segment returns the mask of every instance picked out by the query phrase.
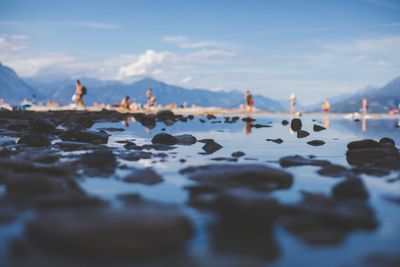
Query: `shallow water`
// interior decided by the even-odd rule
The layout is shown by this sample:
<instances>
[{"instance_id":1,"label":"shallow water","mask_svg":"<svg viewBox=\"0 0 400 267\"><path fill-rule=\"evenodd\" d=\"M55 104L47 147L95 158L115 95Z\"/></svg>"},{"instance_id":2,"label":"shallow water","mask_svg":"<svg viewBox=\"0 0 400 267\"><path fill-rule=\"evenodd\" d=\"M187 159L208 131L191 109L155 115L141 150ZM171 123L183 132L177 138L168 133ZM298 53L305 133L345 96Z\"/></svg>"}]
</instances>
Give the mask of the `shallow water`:
<instances>
[{"instance_id":1,"label":"shallow water","mask_svg":"<svg viewBox=\"0 0 400 267\"><path fill-rule=\"evenodd\" d=\"M317 116L307 115L302 117L303 129L310 132L310 136L300 139L290 129L290 125L284 126L280 123L284 119L291 121L289 117L281 115L255 115L256 123L273 125L268 128L250 128L248 124L241 121L232 124L222 123L200 122L199 118L207 118L196 116L193 120L186 123L178 122L168 127L159 122L153 130L146 129L139 123L132 120L119 123L96 123L92 128L114 127L125 128L124 132L113 132L107 145L124 151L123 145L115 142L120 140L133 139L137 145L148 144L153 136L165 128L165 132L173 134L192 133L197 139L212 138L224 147L211 155L201 155L203 143L197 143L191 146L181 146L169 151L159 151L169 155L164 158L141 159L137 162L119 161L129 166L142 167L152 167L163 176L165 182L155 185L142 185L125 183L121 179L125 172L119 169L113 177L92 177L83 179L80 184L88 193L110 201L116 206L121 205L116 197L121 194L130 193L137 193L147 199L176 204L190 217L195 227L196 233L188 248L189 252L201 259L213 259L226 258L235 259L236 255L218 255L210 249L208 224L214 217L209 213L192 208L187 205L188 193L183 187L194 183L185 176L178 173L184 167L196 165L226 163L228 162L210 160L217 157L230 157L232 152L243 151L246 155L233 164L244 163L255 163L266 164L280 168L278 161L281 157L291 155L313 156L349 167L345 155L348 142L368 138L378 140L383 137L390 137L400 145L400 128L395 127L398 122L398 118L374 119L358 122L335 116ZM400 205L384 200L383 195L400 195L400 180L391 183L390 179L397 178L400 174L394 172L385 177L361 176L370 194L369 201L379 222L379 227L372 232L358 231L351 232L340 245L307 245L281 227L275 227L273 234L280 251L278 259L270 262L255 260L256 266L340 266L359 266L362 259L371 253L386 253L391 255L400 253ZM331 188L344 178L333 178L321 176L316 173L318 167L305 166L284 168L294 175L294 184L290 189L276 191L269 194L275 197L282 203L295 203L301 200L301 191L330 194ZM24 218L21 222L0 226L0 250L2 257L6 254L8 239L21 233ZM327 144L317 147L311 146L306 143L315 139L323 140ZM328 127L325 131L313 132L312 127L314 123ZM266 141L267 138L281 138L284 142L280 144ZM218 117L216 121L223 121L223 117ZM185 158L186 162L181 164L180 160Z\"/></svg>"},{"instance_id":2,"label":"shallow water","mask_svg":"<svg viewBox=\"0 0 400 267\"><path fill-rule=\"evenodd\" d=\"M312 134L307 137L299 140L289 127L281 124L282 119L291 119L283 116L255 116L259 124L272 124L271 128L248 128L245 123L240 121L234 124L199 122L197 116L192 122L175 124L169 127L159 123L155 129L147 130L137 122L129 122L125 132L114 132L108 145L122 147L114 141L133 138L138 145L148 143L150 138L165 128L167 133L178 134L191 133L199 139L212 138L224 147L211 155L199 155L203 144L197 143L191 147L179 146L174 150L166 152L170 155L164 161L142 160L135 163L127 163L133 166L151 166L164 176L166 182L151 186L127 184L115 179L92 178L84 181L82 185L90 193L111 200L119 193L137 192L146 198L180 204L195 223L197 233L190 246L192 253L202 255L210 255L206 226L210 216L185 205L189 194L182 187L193 183L177 172L185 166L219 163L210 159L217 157L229 157L231 153L240 150L247 154L239 162L255 162L279 167L278 160L284 156L297 154L302 156L315 155L319 159L325 159L338 164L348 166L345 156L347 142L368 138L377 140L386 136L400 143L400 129L395 127L397 118L367 120L358 122L337 117L325 117L306 116L302 118L303 128ZM399 253L400 237L400 225L399 206L382 198L383 195L398 195L400 191L400 181L388 182L389 178L397 177L399 173L392 173L387 177L375 177L364 175L362 177L370 193L369 201L379 221L379 228L372 232L356 231L348 235L345 241L339 245L310 246L306 244L281 228L277 227L274 234L280 249L280 258L273 262L269 262L269 266L357 266L362 258L371 253ZM280 202L287 203L296 202L301 199L300 191L329 193L333 185L343 178L322 177L316 173L317 167L306 166L285 168L295 176L294 185L288 190L276 191L270 194L278 198ZM324 146L316 147L305 144L312 139L319 139L326 142ZM109 127L122 127L117 123L98 123L92 128ZM312 132L313 123L326 126L327 130L319 132ZM265 141L269 138L281 138L285 141L281 144ZM178 161L182 158L186 159L185 164Z\"/></svg>"}]
</instances>

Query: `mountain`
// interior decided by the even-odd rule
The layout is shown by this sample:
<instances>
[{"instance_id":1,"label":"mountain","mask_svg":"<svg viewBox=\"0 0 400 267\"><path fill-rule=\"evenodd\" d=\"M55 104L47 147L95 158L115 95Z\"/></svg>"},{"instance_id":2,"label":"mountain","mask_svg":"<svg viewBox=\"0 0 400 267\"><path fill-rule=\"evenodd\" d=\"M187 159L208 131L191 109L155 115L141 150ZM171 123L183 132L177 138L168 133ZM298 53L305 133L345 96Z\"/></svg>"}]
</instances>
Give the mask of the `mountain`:
<instances>
[{"instance_id":1,"label":"mountain","mask_svg":"<svg viewBox=\"0 0 400 267\"><path fill-rule=\"evenodd\" d=\"M88 90L88 92L84 99L87 104L95 103L93 102L114 104L120 101L125 96L130 96L131 100L142 104L146 103L145 93L148 88L152 88L154 94L157 98L158 103L163 105L173 103L180 105L186 101L190 107L192 104L205 107L214 106L228 108L235 108L244 102L243 97L243 93L236 91L211 91L204 89L190 89L168 84L149 78L145 78L141 80L128 84L115 81L99 81L94 79L82 78L81 80ZM62 104L67 104L71 102L71 98L75 89L75 81L70 80L46 83L37 82L31 79L31 82L38 90L49 98L54 100ZM254 95L255 106L260 109L275 111L283 111L284 109L279 102L260 95Z\"/></svg>"},{"instance_id":2,"label":"mountain","mask_svg":"<svg viewBox=\"0 0 400 267\"><path fill-rule=\"evenodd\" d=\"M41 99L44 97L36 89L29 85L15 73L15 71L8 67L3 65L0 62L0 98L4 99L7 102L11 104L17 104L21 102L24 98L31 99L32 95L36 95L36 99Z\"/></svg>"},{"instance_id":3,"label":"mountain","mask_svg":"<svg viewBox=\"0 0 400 267\"><path fill-rule=\"evenodd\" d=\"M339 101L333 102L331 103L331 107L332 112L356 112L360 110L362 105L362 98L365 97L368 101L368 111L372 113L387 113L390 108L397 108L400 102L400 76L387 84L381 88L368 88L364 90L360 91L353 95Z\"/></svg>"}]
</instances>

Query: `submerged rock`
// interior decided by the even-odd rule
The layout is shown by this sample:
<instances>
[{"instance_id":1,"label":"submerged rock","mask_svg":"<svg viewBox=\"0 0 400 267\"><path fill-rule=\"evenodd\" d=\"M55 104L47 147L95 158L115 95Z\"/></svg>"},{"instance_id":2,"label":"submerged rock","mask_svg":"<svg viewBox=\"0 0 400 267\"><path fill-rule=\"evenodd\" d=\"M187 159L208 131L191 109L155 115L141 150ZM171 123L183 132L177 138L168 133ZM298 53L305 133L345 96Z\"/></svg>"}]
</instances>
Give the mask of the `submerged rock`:
<instances>
[{"instance_id":1,"label":"submerged rock","mask_svg":"<svg viewBox=\"0 0 400 267\"><path fill-rule=\"evenodd\" d=\"M152 185L160 183L164 181L164 179L157 173L152 169L150 168L146 168L144 169L136 169L132 170L131 174L128 175L122 178L124 182L133 183L138 183L148 185Z\"/></svg>"},{"instance_id":2,"label":"submerged rock","mask_svg":"<svg viewBox=\"0 0 400 267\"><path fill-rule=\"evenodd\" d=\"M293 179L291 174L275 168L264 165L254 164L241 164L237 165L221 164L215 165L207 165L194 167L190 167L180 170L180 173L186 175L191 179L204 186L212 186L222 188L228 188L245 187L260 190L272 190L288 188L292 185Z\"/></svg>"},{"instance_id":3,"label":"submerged rock","mask_svg":"<svg viewBox=\"0 0 400 267\"><path fill-rule=\"evenodd\" d=\"M323 166L328 165L331 163L329 161L323 160L318 160L304 157L297 155L293 155L295 156L290 156L282 157L279 161L280 165L283 167L302 166L308 166L306 165L315 166Z\"/></svg>"}]
</instances>

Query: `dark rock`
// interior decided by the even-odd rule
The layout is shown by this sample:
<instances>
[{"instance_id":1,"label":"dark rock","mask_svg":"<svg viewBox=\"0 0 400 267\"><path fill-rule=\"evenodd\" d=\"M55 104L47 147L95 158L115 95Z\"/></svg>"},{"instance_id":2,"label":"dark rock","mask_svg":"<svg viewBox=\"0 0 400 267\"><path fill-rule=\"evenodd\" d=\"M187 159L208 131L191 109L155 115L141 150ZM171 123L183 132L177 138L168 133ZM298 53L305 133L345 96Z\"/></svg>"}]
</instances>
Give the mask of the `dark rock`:
<instances>
[{"instance_id":1,"label":"dark rock","mask_svg":"<svg viewBox=\"0 0 400 267\"><path fill-rule=\"evenodd\" d=\"M152 153L151 152L139 151L135 151L125 154L121 155L121 158L128 161L137 161L141 159L150 159L152 157Z\"/></svg>"},{"instance_id":2,"label":"dark rock","mask_svg":"<svg viewBox=\"0 0 400 267\"><path fill-rule=\"evenodd\" d=\"M245 155L245 153L241 151L235 151L237 152L233 152L231 155L232 157L239 158Z\"/></svg>"},{"instance_id":3,"label":"dark rock","mask_svg":"<svg viewBox=\"0 0 400 267\"><path fill-rule=\"evenodd\" d=\"M35 132L47 134L51 134L55 131L56 127L56 126L51 120L42 118L38 118L33 121L31 125L32 128Z\"/></svg>"},{"instance_id":4,"label":"dark rock","mask_svg":"<svg viewBox=\"0 0 400 267\"><path fill-rule=\"evenodd\" d=\"M395 146L395 141L393 139L386 137L382 138L381 138L379 142L381 144L390 144L394 146Z\"/></svg>"},{"instance_id":5,"label":"dark rock","mask_svg":"<svg viewBox=\"0 0 400 267\"><path fill-rule=\"evenodd\" d=\"M266 139L266 141L269 141L279 144L283 143L283 140L280 138L276 138L278 139Z\"/></svg>"},{"instance_id":6,"label":"dark rock","mask_svg":"<svg viewBox=\"0 0 400 267\"><path fill-rule=\"evenodd\" d=\"M315 166L321 166L330 165L330 162L325 160L319 160L307 158L297 155L293 155L295 156L290 156L282 157L279 161L280 165L283 167L302 166L308 166L306 165Z\"/></svg>"},{"instance_id":7,"label":"dark rock","mask_svg":"<svg viewBox=\"0 0 400 267\"><path fill-rule=\"evenodd\" d=\"M292 119L291 123L291 127L292 131L297 132L297 131L301 130L302 126L302 121L300 119L296 118Z\"/></svg>"},{"instance_id":8,"label":"dark rock","mask_svg":"<svg viewBox=\"0 0 400 267\"><path fill-rule=\"evenodd\" d=\"M167 133L159 133L152 138L151 142L154 144L172 145L174 145L178 143L178 142L177 138Z\"/></svg>"},{"instance_id":9,"label":"dark rock","mask_svg":"<svg viewBox=\"0 0 400 267\"><path fill-rule=\"evenodd\" d=\"M326 128L322 126L315 124L313 126L313 131L316 132L322 131L327 129Z\"/></svg>"},{"instance_id":10,"label":"dark rock","mask_svg":"<svg viewBox=\"0 0 400 267\"><path fill-rule=\"evenodd\" d=\"M138 183L148 185L152 185L160 183L164 181L164 179L152 169L150 168L147 168L143 169L137 169L133 170L131 174L128 175L123 178L123 181L130 183Z\"/></svg>"},{"instance_id":11,"label":"dark rock","mask_svg":"<svg viewBox=\"0 0 400 267\"><path fill-rule=\"evenodd\" d=\"M190 221L174 208L160 204L143 202L130 209L101 209L42 212L33 220L27 224L25 242L30 246L50 254L61 255L69 259L74 258L83 258L87 260L106 260L113 259L117 260L121 258L144 259L149 260L155 257L162 257L178 253L182 251L186 243L192 236L193 231Z\"/></svg>"},{"instance_id":12,"label":"dark rock","mask_svg":"<svg viewBox=\"0 0 400 267\"><path fill-rule=\"evenodd\" d=\"M207 114L206 116L208 120L210 120L217 119L215 118L217 117L212 114Z\"/></svg>"},{"instance_id":13,"label":"dark rock","mask_svg":"<svg viewBox=\"0 0 400 267\"><path fill-rule=\"evenodd\" d=\"M370 208L365 201L357 200L344 200L338 201L320 194L307 193L303 193L303 201L297 204L286 205L283 209L284 213L279 222L291 233L295 235L306 243L314 245L327 244L337 244L342 242L348 234L353 231L362 230L370 231L376 229L377 223L373 209Z\"/></svg>"},{"instance_id":14,"label":"dark rock","mask_svg":"<svg viewBox=\"0 0 400 267\"><path fill-rule=\"evenodd\" d=\"M325 144L325 142L321 140L314 140L307 142L308 145L315 146L321 146Z\"/></svg>"},{"instance_id":15,"label":"dark rock","mask_svg":"<svg viewBox=\"0 0 400 267\"><path fill-rule=\"evenodd\" d=\"M335 177L345 177L349 175L351 175L351 171L349 171L346 167L339 165L331 164L327 164L329 165L324 165L316 172L319 174L324 176Z\"/></svg>"},{"instance_id":16,"label":"dark rock","mask_svg":"<svg viewBox=\"0 0 400 267\"><path fill-rule=\"evenodd\" d=\"M350 142L347 146L348 150L360 149L367 148L378 148L382 146L377 142L373 140L369 139L366 139L364 140Z\"/></svg>"},{"instance_id":17,"label":"dark rock","mask_svg":"<svg viewBox=\"0 0 400 267\"><path fill-rule=\"evenodd\" d=\"M109 136L106 132L102 131L96 132L97 131L85 130L75 130L71 129L73 130L68 130L60 136L61 140L66 141L71 141L84 142L94 144L107 144Z\"/></svg>"},{"instance_id":18,"label":"dark rock","mask_svg":"<svg viewBox=\"0 0 400 267\"><path fill-rule=\"evenodd\" d=\"M248 123L250 123L255 121L257 120L250 117L245 117L241 119L243 120L241 121Z\"/></svg>"},{"instance_id":19,"label":"dark rock","mask_svg":"<svg viewBox=\"0 0 400 267\"><path fill-rule=\"evenodd\" d=\"M218 157L214 158L211 158L211 160L216 161L224 161L233 162L237 162L238 160L237 158L233 157L232 158L226 157Z\"/></svg>"},{"instance_id":20,"label":"dark rock","mask_svg":"<svg viewBox=\"0 0 400 267\"><path fill-rule=\"evenodd\" d=\"M356 177L353 177L340 182L334 186L332 190L333 196L337 199L364 199L368 198L368 193L365 187L363 182L360 178Z\"/></svg>"},{"instance_id":21,"label":"dark rock","mask_svg":"<svg viewBox=\"0 0 400 267\"><path fill-rule=\"evenodd\" d=\"M161 110L157 112L156 117L158 120L163 121L171 120L174 121L175 119L175 114L170 110Z\"/></svg>"},{"instance_id":22,"label":"dark rock","mask_svg":"<svg viewBox=\"0 0 400 267\"><path fill-rule=\"evenodd\" d=\"M126 130L123 128L108 127L106 128L98 128L98 130L101 130L109 132L121 132Z\"/></svg>"},{"instance_id":23,"label":"dark rock","mask_svg":"<svg viewBox=\"0 0 400 267\"><path fill-rule=\"evenodd\" d=\"M223 146L219 144L213 140L206 142L206 144L201 148L206 152L204 153L211 154L212 154L217 151L221 149L222 147Z\"/></svg>"},{"instance_id":24,"label":"dark rock","mask_svg":"<svg viewBox=\"0 0 400 267\"><path fill-rule=\"evenodd\" d=\"M196 137L192 136L194 135L186 134L182 134L184 135L178 135L174 137L177 139L177 144L180 145L192 145L196 143L197 141Z\"/></svg>"},{"instance_id":25,"label":"dark rock","mask_svg":"<svg viewBox=\"0 0 400 267\"><path fill-rule=\"evenodd\" d=\"M48 139L47 135L42 134L38 133L28 132L30 133L24 133L18 141L18 144L24 144L30 146L37 147L41 147L50 146L51 144L50 140Z\"/></svg>"},{"instance_id":26,"label":"dark rock","mask_svg":"<svg viewBox=\"0 0 400 267\"><path fill-rule=\"evenodd\" d=\"M85 172L87 175L96 176L96 175L101 176L112 175L115 171L117 164L116 156L114 155L112 151L108 150L99 150L91 153L87 153L81 156L81 163L86 167Z\"/></svg>"},{"instance_id":27,"label":"dark rock","mask_svg":"<svg viewBox=\"0 0 400 267\"><path fill-rule=\"evenodd\" d=\"M282 126L283 124L285 126L289 124L290 123L286 120L282 120L281 124L282 122Z\"/></svg>"},{"instance_id":28,"label":"dark rock","mask_svg":"<svg viewBox=\"0 0 400 267\"><path fill-rule=\"evenodd\" d=\"M297 131L297 138L304 138L310 135L309 132L308 132L304 130L301 130Z\"/></svg>"},{"instance_id":29,"label":"dark rock","mask_svg":"<svg viewBox=\"0 0 400 267\"><path fill-rule=\"evenodd\" d=\"M259 124L252 124L251 127L254 128L266 128L273 127L271 125Z\"/></svg>"},{"instance_id":30,"label":"dark rock","mask_svg":"<svg viewBox=\"0 0 400 267\"><path fill-rule=\"evenodd\" d=\"M259 190L273 190L277 189L288 188L292 185L293 181L292 175L284 171L264 165L250 164L231 165L223 164L219 164L217 165L209 165L193 167L190 167L180 170L180 173L188 175L190 179L195 181L200 184L206 186L211 186L225 188L245 187L252 188Z\"/></svg>"},{"instance_id":31,"label":"dark rock","mask_svg":"<svg viewBox=\"0 0 400 267\"><path fill-rule=\"evenodd\" d=\"M83 142L65 141L63 142L59 142L54 144L54 146L61 149L65 151L71 151L84 150L103 149L108 147L101 145L96 145L89 143Z\"/></svg>"}]
</instances>

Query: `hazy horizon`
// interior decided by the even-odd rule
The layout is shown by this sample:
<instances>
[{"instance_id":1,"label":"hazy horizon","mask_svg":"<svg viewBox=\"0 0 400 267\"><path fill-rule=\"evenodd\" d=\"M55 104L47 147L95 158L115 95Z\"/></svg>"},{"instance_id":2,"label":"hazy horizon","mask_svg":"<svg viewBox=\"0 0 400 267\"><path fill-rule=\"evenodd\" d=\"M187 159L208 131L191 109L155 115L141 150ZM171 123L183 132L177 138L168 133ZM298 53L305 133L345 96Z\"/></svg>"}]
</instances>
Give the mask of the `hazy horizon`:
<instances>
[{"instance_id":1,"label":"hazy horizon","mask_svg":"<svg viewBox=\"0 0 400 267\"><path fill-rule=\"evenodd\" d=\"M146 77L187 88L201 88L215 90L249 90L276 100L286 100L291 93L296 93L300 102L307 105L315 103L322 99L356 91L370 86L381 87L400 75L400 2L388 0L310 1L253 1L249 2L211 1L116 1L112 3L107 1L71 1L65 2L16 0L0 3L0 62L12 68L23 78L39 78L44 79L83 77L128 82Z\"/></svg>"}]
</instances>

